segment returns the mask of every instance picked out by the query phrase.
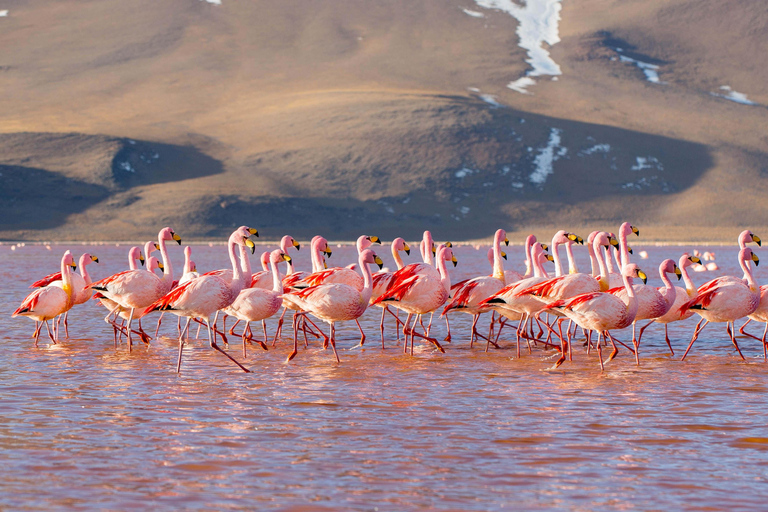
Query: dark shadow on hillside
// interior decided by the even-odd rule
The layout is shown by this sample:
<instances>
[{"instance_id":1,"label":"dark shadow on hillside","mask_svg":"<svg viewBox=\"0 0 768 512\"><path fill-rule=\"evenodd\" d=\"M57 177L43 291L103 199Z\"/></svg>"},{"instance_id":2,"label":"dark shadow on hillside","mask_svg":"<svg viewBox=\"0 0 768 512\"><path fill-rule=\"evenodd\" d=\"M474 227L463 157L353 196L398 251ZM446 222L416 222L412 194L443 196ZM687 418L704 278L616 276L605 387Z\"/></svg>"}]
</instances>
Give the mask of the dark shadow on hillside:
<instances>
[{"instance_id":1,"label":"dark shadow on hillside","mask_svg":"<svg viewBox=\"0 0 768 512\"><path fill-rule=\"evenodd\" d=\"M81 212L110 196L108 188L79 181L42 169L18 166L0 165L0 230L34 230L55 228L66 223L69 215Z\"/></svg>"}]
</instances>

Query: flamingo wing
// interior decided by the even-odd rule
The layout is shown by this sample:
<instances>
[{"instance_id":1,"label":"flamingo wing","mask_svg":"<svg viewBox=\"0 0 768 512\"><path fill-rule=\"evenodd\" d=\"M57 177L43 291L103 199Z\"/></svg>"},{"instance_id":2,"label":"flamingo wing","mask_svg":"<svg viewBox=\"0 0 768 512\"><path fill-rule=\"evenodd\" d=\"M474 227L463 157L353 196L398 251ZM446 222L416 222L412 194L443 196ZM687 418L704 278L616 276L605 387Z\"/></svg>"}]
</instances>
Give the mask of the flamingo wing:
<instances>
[{"instance_id":1,"label":"flamingo wing","mask_svg":"<svg viewBox=\"0 0 768 512\"><path fill-rule=\"evenodd\" d=\"M44 287L50 285L52 282L57 281L62 279L61 271L59 271L48 275L30 285L30 288L35 288Z\"/></svg>"},{"instance_id":2,"label":"flamingo wing","mask_svg":"<svg viewBox=\"0 0 768 512\"><path fill-rule=\"evenodd\" d=\"M21 305L13 312L12 317L14 317L21 314L33 312L38 302L40 294L43 292L44 288L39 288L34 291L27 296L23 301Z\"/></svg>"},{"instance_id":3,"label":"flamingo wing","mask_svg":"<svg viewBox=\"0 0 768 512\"><path fill-rule=\"evenodd\" d=\"M419 281L419 276L415 275L405 280L401 281L398 285L393 287L391 284L387 291L385 292L372 303L374 304L378 304L384 301L400 301L413 287Z\"/></svg>"}]
</instances>

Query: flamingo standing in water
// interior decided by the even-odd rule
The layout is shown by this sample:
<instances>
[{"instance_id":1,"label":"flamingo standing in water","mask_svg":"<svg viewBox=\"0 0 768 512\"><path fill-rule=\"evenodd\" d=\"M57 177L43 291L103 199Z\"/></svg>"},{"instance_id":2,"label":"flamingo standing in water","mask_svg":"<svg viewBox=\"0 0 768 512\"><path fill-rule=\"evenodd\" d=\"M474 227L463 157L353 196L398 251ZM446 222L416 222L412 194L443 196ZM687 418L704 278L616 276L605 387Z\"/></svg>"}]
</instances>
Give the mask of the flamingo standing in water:
<instances>
[{"instance_id":1,"label":"flamingo standing in water","mask_svg":"<svg viewBox=\"0 0 768 512\"><path fill-rule=\"evenodd\" d=\"M273 280L273 286L271 290L260 288L248 288L241 290L234 302L226 310L227 314L231 315L238 319L246 322L246 326L243 331L242 337L243 347L243 357L246 358L246 337L252 338L250 327L250 322L255 321L263 322L277 312L282 304L282 277L279 272L277 264L282 261L291 262L291 258L280 248L271 252L269 260L271 268L270 274ZM265 349L267 340L266 327L264 327L264 342L260 345Z\"/></svg>"},{"instance_id":2,"label":"flamingo standing in water","mask_svg":"<svg viewBox=\"0 0 768 512\"><path fill-rule=\"evenodd\" d=\"M72 283L75 294L74 305L82 304L88 301L91 297L91 293L87 286L91 284L92 280L86 266L93 262L98 263L98 258L87 253L84 253L79 260L80 273L72 272ZM32 288L51 286L63 287L62 276L60 271L49 275L37 281L30 286ZM69 338L68 327L68 310L63 315L65 330L65 336ZM54 330L58 331L58 328Z\"/></svg>"},{"instance_id":3,"label":"flamingo standing in water","mask_svg":"<svg viewBox=\"0 0 768 512\"><path fill-rule=\"evenodd\" d=\"M173 275L165 244L166 241L175 241L181 244L181 238L167 226L158 233L158 240L163 260L164 272L161 278L150 272L142 270L127 270L101 280L91 284L90 288L99 291L102 295L118 304L115 310L111 312L104 320L114 326L117 324L109 319L112 314L117 313L117 308L121 307L130 310L127 325L127 335L129 350L132 346L131 325L135 310L142 310L169 291L172 285Z\"/></svg>"},{"instance_id":4,"label":"flamingo standing in water","mask_svg":"<svg viewBox=\"0 0 768 512\"><path fill-rule=\"evenodd\" d=\"M665 340L673 356L674 354L668 334L668 324L674 322L684 320L693 316L694 312L690 310L681 316L680 313L680 308L697 295L697 289L690 277L687 268L693 265L702 263L698 256L691 256L686 252L679 258L678 268L680 269L685 288L679 287L675 287L674 301L667 313L655 319L655 322L663 324L665 328Z\"/></svg>"},{"instance_id":5,"label":"flamingo standing in water","mask_svg":"<svg viewBox=\"0 0 768 512\"><path fill-rule=\"evenodd\" d=\"M473 320L471 329L470 344L471 349L475 337L480 337L491 343L490 334L486 337L478 333L476 328L480 315L485 311L478 307L480 302L504 288L505 284L505 276L502 259L501 243L510 244L504 229L498 229L495 234L492 246L493 254L493 274L489 276L481 276L468 280L458 289L452 287L453 299L445 305L441 315L445 315L452 310L460 311L473 315Z\"/></svg>"},{"instance_id":6,"label":"flamingo standing in water","mask_svg":"<svg viewBox=\"0 0 768 512\"><path fill-rule=\"evenodd\" d=\"M395 272L391 272L382 270L373 275L372 287L371 304L380 296L385 292ZM398 270L403 268L404 264L399 252L403 251L410 256L410 248L403 238L397 237L391 244L391 249L392 255ZM382 348L384 348L384 323L385 313L389 313L396 318L397 324L396 329L398 341L399 339L399 327L401 323L399 316L394 313L389 309L388 305L376 304L376 306L382 308L382 312L380 326Z\"/></svg>"},{"instance_id":7,"label":"flamingo standing in water","mask_svg":"<svg viewBox=\"0 0 768 512\"><path fill-rule=\"evenodd\" d=\"M613 359L618 351L609 331L628 327L633 322L638 305L632 286L628 279L637 277L647 283L647 278L644 272L635 264L629 263L622 268L622 275L628 299L627 304L615 295L607 292L594 292L582 294L568 299L556 301L547 305L547 309L557 309L582 328L589 331L595 331L599 333L597 345L601 370L605 369L602 357L602 338L607 337L613 343L613 352L607 361ZM565 359L563 354L554 367L558 367Z\"/></svg>"},{"instance_id":8,"label":"flamingo standing in water","mask_svg":"<svg viewBox=\"0 0 768 512\"><path fill-rule=\"evenodd\" d=\"M156 300L145 309L145 314L154 311L172 311L177 315L187 317L187 321L179 339L179 350L176 373L180 372L183 348L185 343L184 336L188 329L191 319L198 317L203 318L208 330L208 340L211 347L227 357L245 372L250 371L218 346L211 332L210 316L214 314L218 317L219 311L231 305L245 285L250 276L246 276L242 269L243 264L238 259L235 248L245 246L255 253L255 244L248 238L257 231L242 226L233 232L228 241L228 251L232 267L232 279L228 281L217 271L204 274L174 289L166 295Z\"/></svg>"},{"instance_id":9,"label":"flamingo standing in water","mask_svg":"<svg viewBox=\"0 0 768 512\"><path fill-rule=\"evenodd\" d=\"M295 292L282 295L287 300L294 303L303 310L330 324L330 332L329 339L336 361L340 363L335 343L335 324L340 321L357 320L365 311L369 304L372 291L372 276L368 264L377 264L379 268L383 267L383 262L371 249L365 249L360 252L358 261L363 277L364 284L362 290L358 290L355 286L342 283L328 283L308 287ZM294 347L286 362L296 356L298 349L297 325L294 325Z\"/></svg>"},{"instance_id":10,"label":"flamingo standing in water","mask_svg":"<svg viewBox=\"0 0 768 512\"><path fill-rule=\"evenodd\" d=\"M185 262L183 268L182 275L179 280L172 288L176 286L181 285L201 275L197 271L196 264L191 258L191 246L186 246L184 249ZM162 313L159 318L157 324L155 335L157 337L165 313ZM178 318L177 326L179 334L181 331L180 317ZM162 264L158 268L162 269Z\"/></svg>"},{"instance_id":11,"label":"flamingo standing in water","mask_svg":"<svg viewBox=\"0 0 768 512\"><path fill-rule=\"evenodd\" d=\"M37 289L30 293L13 313L11 317L26 316L38 322L44 323L47 329L49 337L53 343L57 344L58 332L55 337L51 332L48 321L53 318L68 311L74 304L76 293L72 280L72 272L70 268L75 269L76 265L70 251L66 251L62 258L60 267L62 286L47 286ZM40 327L35 338L35 346L38 346Z\"/></svg>"},{"instance_id":12,"label":"flamingo standing in water","mask_svg":"<svg viewBox=\"0 0 768 512\"><path fill-rule=\"evenodd\" d=\"M754 280L749 263L753 261L757 267L759 259L750 248L745 247L739 251L738 261L744 273L745 279L743 280L729 276L715 279L701 286L698 291L697 296L687 303L680 310L681 315L690 310L695 310L704 320L703 325L697 325L691 341L682 358L683 361L702 330L711 322L726 322L726 329L734 346L737 350L740 356L744 359L735 338L734 321L751 314L756 310L760 302L760 290Z\"/></svg>"},{"instance_id":13,"label":"flamingo standing in water","mask_svg":"<svg viewBox=\"0 0 768 512\"><path fill-rule=\"evenodd\" d=\"M411 355L413 355L413 337L417 336L434 344L441 352L445 351L435 338L429 338L427 329L423 334L416 333L415 328L416 323L423 314L433 312L444 304L449 297L450 279L445 262L450 260L456 267L457 261L451 248L441 245L436 252L436 259L437 269L427 264L412 264L406 266L395 273L386 292L379 297L374 303L390 302L394 307L404 310L408 315L403 327L403 334L407 337L403 351L407 351L408 336L411 335ZM411 320L415 315L414 324L410 325Z\"/></svg>"}]
</instances>

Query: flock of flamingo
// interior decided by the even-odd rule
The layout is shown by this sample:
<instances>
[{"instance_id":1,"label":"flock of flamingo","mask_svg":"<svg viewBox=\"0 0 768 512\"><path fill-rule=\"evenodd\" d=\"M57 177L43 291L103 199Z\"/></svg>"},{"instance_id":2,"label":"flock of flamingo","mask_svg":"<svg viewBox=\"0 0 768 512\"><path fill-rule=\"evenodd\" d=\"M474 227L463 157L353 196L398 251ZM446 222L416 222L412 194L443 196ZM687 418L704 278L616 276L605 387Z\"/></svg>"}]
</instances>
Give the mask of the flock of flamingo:
<instances>
[{"instance_id":1,"label":"flock of flamingo","mask_svg":"<svg viewBox=\"0 0 768 512\"><path fill-rule=\"evenodd\" d=\"M708 323L726 323L728 336L743 360L736 338L734 322L742 318L766 323L762 338L746 333L743 325L739 332L762 342L764 357L768 360L768 285L757 287L750 266L760 261L747 244L762 245L759 237L746 230L739 235L738 261L744 276L721 276L696 288L686 269L702 260L685 252L677 262L666 258L658 268L664 287L647 286L647 275L631 260L627 237L640 231L624 222L616 234L594 231L586 241L592 273L580 273L573 255L574 246L586 242L580 236L561 230L555 234L549 247L530 235L525 242L525 274L504 269L502 244L510 244L503 229L497 230L488 254L493 273L452 284L447 263L458 264L450 243L435 244L429 231L425 231L420 247L423 262L405 265L399 253L411 254L409 245L400 237L391 242L391 249L398 271L371 273L370 265L384 266L371 247L382 242L376 236L362 236L357 239L358 262L345 267L328 268L326 260L332 253L325 238L316 235L311 242L312 273L295 271L289 250L301 247L290 235L282 238L279 249L261 254L262 271L252 273L248 251L254 254L256 230L242 225L230 235L227 247L232 267L198 274L189 246L184 248L185 262L181 278L176 282L165 242L182 242L170 227L160 230L157 243L148 241L143 250L133 246L128 253L129 269L92 283L86 266L99 259L86 253L79 258L80 274L69 250L62 257L60 271L40 279L12 316L25 316L35 320L35 346L44 324L54 345L59 338L61 318L68 337L67 311L94 298L109 311L104 320L113 327L115 346L124 336L130 349L134 333L146 344L152 339L141 327L141 319L152 312L171 312L179 317L177 373L181 370L182 356L192 320L207 327L209 344L247 373L248 369L218 345L217 337L227 344L226 317L237 319L228 332L233 336L236 324L245 322L241 336L244 359L247 345L256 343L267 351L266 320L282 311L272 345L279 339L287 309L293 311L293 349L286 362L298 354L300 332L307 347L308 335L323 340L323 349L330 344L337 363L336 322L355 320L361 332L360 347L367 339L358 320L370 306L381 307L381 342L384 349L384 322L388 313L397 323L397 341L402 327L404 352L413 351L415 337L444 352L442 344L430 334L435 311L445 317L448 333L444 341L452 341L448 313L461 312L473 315L469 346L481 339L497 348L503 327L514 324L518 358L522 339L530 352L532 343L554 348L560 352L553 369L572 359L572 343L578 327L584 331L587 354L596 349L601 369L619 353L619 344L633 354L638 365L640 343L644 331L653 323L664 324L666 343L674 356L666 325L700 315L683 359ZM612 333L632 326L632 344L621 342ZM480 314L492 312L487 332L478 331ZM262 321L264 340L256 339L249 323ZM568 258L568 273L564 272L558 251L563 245ZM308 315L331 324L327 336ZM684 280L685 288L672 285L671 275ZM554 278L544 268L547 261L554 262ZM609 343L612 351L604 362L602 348ZM163 316L159 316L155 333L157 337ZM279 267L283 261L288 265L284 275ZM224 315L221 328L217 326L220 313ZM431 314L426 327L422 315ZM150 255L158 249L161 259ZM399 309L408 315L401 321Z\"/></svg>"}]
</instances>

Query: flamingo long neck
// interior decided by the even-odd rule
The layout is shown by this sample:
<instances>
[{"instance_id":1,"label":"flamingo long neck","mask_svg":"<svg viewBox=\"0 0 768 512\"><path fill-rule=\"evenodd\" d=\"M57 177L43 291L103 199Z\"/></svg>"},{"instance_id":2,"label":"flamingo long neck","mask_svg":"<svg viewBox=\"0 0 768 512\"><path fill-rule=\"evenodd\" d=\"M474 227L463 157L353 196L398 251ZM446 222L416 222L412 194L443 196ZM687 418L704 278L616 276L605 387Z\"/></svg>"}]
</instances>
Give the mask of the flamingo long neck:
<instances>
[{"instance_id":1,"label":"flamingo long neck","mask_svg":"<svg viewBox=\"0 0 768 512\"><path fill-rule=\"evenodd\" d=\"M446 291L450 294L450 289L451 283L446 264L445 260L442 256L443 252L438 252L438 256L436 263L436 265L441 277L441 281Z\"/></svg>"},{"instance_id":2,"label":"flamingo long neck","mask_svg":"<svg viewBox=\"0 0 768 512\"><path fill-rule=\"evenodd\" d=\"M758 288L754 280L752 272L748 262L744 260L741 256L739 259L739 263L741 267L744 272L744 278L747 282L750 289L754 291Z\"/></svg>"},{"instance_id":3,"label":"flamingo long neck","mask_svg":"<svg viewBox=\"0 0 768 512\"><path fill-rule=\"evenodd\" d=\"M681 270L683 281L684 281L687 294L691 297L696 293L697 289L689 275L687 270L688 264L687 266L682 260L679 265L679 267Z\"/></svg>"},{"instance_id":4,"label":"flamingo long neck","mask_svg":"<svg viewBox=\"0 0 768 512\"><path fill-rule=\"evenodd\" d=\"M593 246L594 242L594 238L592 243L587 243L588 252L590 260L591 268L591 274L596 277L599 275L602 275L602 271L597 260L597 254L600 250L599 243L596 248Z\"/></svg>"},{"instance_id":5,"label":"flamingo long neck","mask_svg":"<svg viewBox=\"0 0 768 512\"><path fill-rule=\"evenodd\" d=\"M627 241L627 229L625 229L625 225L622 225L620 231L619 236L620 240L620 251L621 257L619 263L619 268L622 268L626 265L630 263L629 258L628 246ZM630 280L631 283L631 277Z\"/></svg>"},{"instance_id":6,"label":"flamingo long neck","mask_svg":"<svg viewBox=\"0 0 768 512\"><path fill-rule=\"evenodd\" d=\"M323 266L321 260L321 250L320 246L322 242L319 240L315 240L312 245L310 253L311 257L312 267L312 273L317 272L323 269Z\"/></svg>"},{"instance_id":7,"label":"flamingo long neck","mask_svg":"<svg viewBox=\"0 0 768 512\"><path fill-rule=\"evenodd\" d=\"M423 241L424 244L423 249L423 256L424 262L432 266L436 265L432 252L433 240L430 232L425 230Z\"/></svg>"},{"instance_id":8,"label":"flamingo long neck","mask_svg":"<svg viewBox=\"0 0 768 512\"><path fill-rule=\"evenodd\" d=\"M501 253L501 237L499 232L497 232L494 238L493 248L493 277L499 279L504 283L505 277L502 258Z\"/></svg>"},{"instance_id":9,"label":"flamingo long neck","mask_svg":"<svg viewBox=\"0 0 768 512\"><path fill-rule=\"evenodd\" d=\"M164 267L162 280L165 281L167 280L172 281L173 279L173 267L167 252L165 240L160 236L158 236L158 241L163 262Z\"/></svg>"},{"instance_id":10,"label":"flamingo long neck","mask_svg":"<svg viewBox=\"0 0 768 512\"><path fill-rule=\"evenodd\" d=\"M622 277L625 289L627 292L627 313L630 318L634 319L637 313L638 307L638 302L631 282L629 277L622 272Z\"/></svg>"},{"instance_id":11,"label":"flamingo long neck","mask_svg":"<svg viewBox=\"0 0 768 512\"><path fill-rule=\"evenodd\" d=\"M540 245L538 250L532 245L527 257L527 260L533 262L533 271L534 277L540 278L546 273L544 269L542 264L541 257L542 251Z\"/></svg>"},{"instance_id":12,"label":"flamingo long neck","mask_svg":"<svg viewBox=\"0 0 768 512\"><path fill-rule=\"evenodd\" d=\"M249 283L247 282L252 274L252 268L247 249L245 246L240 246L240 264L243 272L244 284L246 287Z\"/></svg>"},{"instance_id":13,"label":"flamingo long neck","mask_svg":"<svg viewBox=\"0 0 768 512\"><path fill-rule=\"evenodd\" d=\"M280 246L282 251L286 254L288 254L288 247L292 245L290 238L287 234L281 240ZM287 262L287 268L286 275L291 275L294 271L292 260Z\"/></svg>"},{"instance_id":14,"label":"flamingo long neck","mask_svg":"<svg viewBox=\"0 0 768 512\"><path fill-rule=\"evenodd\" d=\"M404 264L402 259L399 254L399 252L396 248L395 242L393 240L391 247L391 249L392 255L398 269L398 270L403 268Z\"/></svg>"},{"instance_id":15,"label":"flamingo long neck","mask_svg":"<svg viewBox=\"0 0 768 512\"><path fill-rule=\"evenodd\" d=\"M555 268L555 276L559 278L562 274L562 269L560 257L558 251L559 246L560 242L556 241L556 239L553 239L552 244L552 255L554 260Z\"/></svg>"},{"instance_id":16,"label":"flamingo long neck","mask_svg":"<svg viewBox=\"0 0 768 512\"><path fill-rule=\"evenodd\" d=\"M573 242L568 241L570 242L565 244L566 250L569 266L569 274L578 273L578 269L573 253L572 248Z\"/></svg>"},{"instance_id":17,"label":"flamingo long neck","mask_svg":"<svg viewBox=\"0 0 768 512\"><path fill-rule=\"evenodd\" d=\"M532 267L531 249L533 245L537 241L534 235L529 235L526 240L525 247L525 253L526 259L525 263L526 269L524 276L526 278L530 276L532 272L536 272Z\"/></svg>"},{"instance_id":18,"label":"flamingo long neck","mask_svg":"<svg viewBox=\"0 0 768 512\"><path fill-rule=\"evenodd\" d=\"M230 290L235 298L245 286L245 276L241 268L242 262L239 262L235 252L235 247L238 245L231 237L228 246L228 250L233 272L233 278L230 284ZM241 252L245 249L242 247Z\"/></svg>"},{"instance_id":19,"label":"flamingo long neck","mask_svg":"<svg viewBox=\"0 0 768 512\"><path fill-rule=\"evenodd\" d=\"M62 284L62 288L67 294L68 298L68 302L72 303L74 300L74 298L71 268L69 265L65 263L65 258L62 258L61 266Z\"/></svg>"},{"instance_id":20,"label":"flamingo long neck","mask_svg":"<svg viewBox=\"0 0 768 512\"><path fill-rule=\"evenodd\" d=\"M369 304L372 294L372 276L369 264L364 261L362 253L359 258L359 264L364 282L364 286L361 292L361 300L363 304Z\"/></svg>"},{"instance_id":21,"label":"flamingo long neck","mask_svg":"<svg viewBox=\"0 0 768 512\"><path fill-rule=\"evenodd\" d=\"M673 305L676 297L676 289L672 283L669 279L665 271L660 267L660 275L661 279L665 286L667 290L665 297L666 302L669 309Z\"/></svg>"},{"instance_id":22,"label":"flamingo long neck","mask_svg":"<svg viewBox=\"0 0 768 512\"><path fill-rule=\"evenodd\" d=\"M273 280L273 287L272 291L276 294L280 294L283 292L282 281L282 277L279 272L278 263L272 258L270 258L270 266L272 274ZM289 266L290 269L290 263Z\"/></svg>"},{"instance_id":23,"label":"flamingo long neck","mask_svg":"<svg viewBox=\"0 0 768 512\"><path fill-rule=\"evenodd\" d=\"M90 263L89 258L86 258L86 254L82 254L79 260L80 273L84 280L86 286L90 285L92 281L87 268L87 264Z\"/></svg>"},{"instance_id":24,"label":"flamingo long neck","mask_svg":"<svg viewBox=\"0 0 768 512\"><path fill-rule=\"evenodd\" d=\"M616 274L615 268L613 264L613 257L610 251L615 250L610 246L603 249L604 253L601 253L603 257L603 261L607 268L608 274Z\"/></svg>"},{"instance_id":25,"label":"flamingo long neck","mask_svg":"<svg viewBox=\"0 0 768 512\"><path fill-rule=\"evenodd\" d=\"M188 245L184 250L185 260L183 268L183 275L187 274L187 273L191 272L191 249Z\"/></svg>"},{"instance_id":26,"label":"flamingo long neck","mask_svg":"<svg viewBox=\"0 0 768 512\"><path fill-rule=\"evenodd\" d=\"M609 282L608 273L604 259L601 251L600 242L597 238L593 241L592 248L592 254L594 254L594 258L596 261L598 267L599 277L599 282L601 291L607 291L609 288Z\"/></svg>"}]
</instances>

